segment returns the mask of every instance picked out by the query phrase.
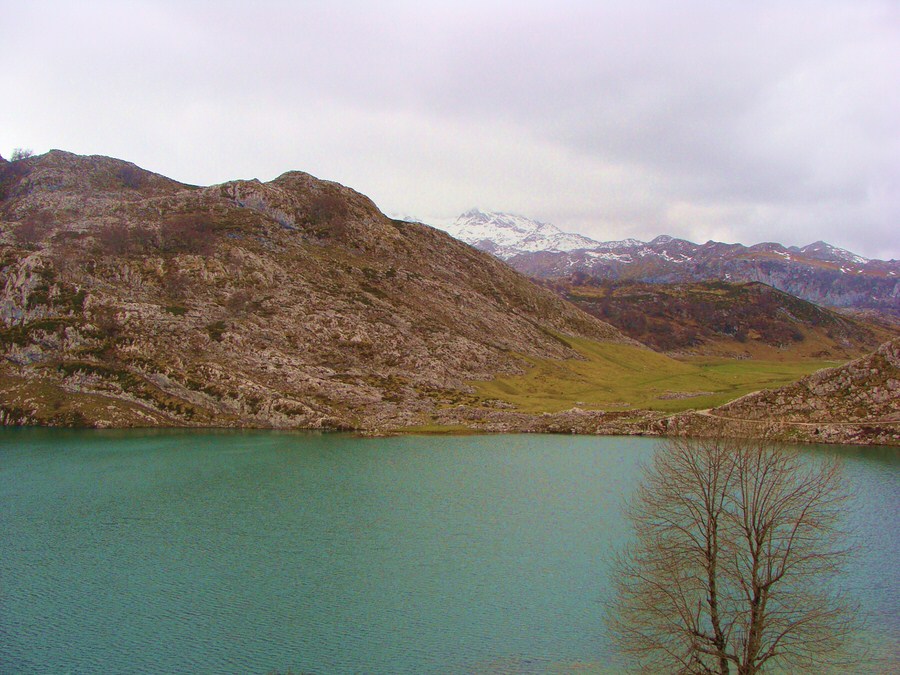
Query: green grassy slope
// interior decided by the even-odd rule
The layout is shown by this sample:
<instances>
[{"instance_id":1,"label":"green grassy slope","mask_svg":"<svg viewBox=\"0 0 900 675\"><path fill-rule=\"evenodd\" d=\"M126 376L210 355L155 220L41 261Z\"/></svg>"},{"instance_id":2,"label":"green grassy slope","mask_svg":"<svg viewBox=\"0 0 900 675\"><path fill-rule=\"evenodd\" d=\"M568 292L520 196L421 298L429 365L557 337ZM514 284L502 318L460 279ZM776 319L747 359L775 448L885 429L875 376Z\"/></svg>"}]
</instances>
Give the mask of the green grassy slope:
<instances>
[{"instance_id":1,"label":"green grassy slope","mask_svg":"<svg viewBox=\"0 0 900 675\"><path fill-rule=\"evenodd\" d=\"M623 410L628 409L646 409L673 412L714 407L755 390L783 386L819 369L836 365L834 361L810 360L787 362L721 359L677 360L649 350L628 345L600 343L584 339L562 338L583 356L585 360L526 359L531 366L525 374L498 378L490 381L473 383L480 397L508 402L525 412L556 412L576 406L587 409Z\"/></svg>"}]
</instances>

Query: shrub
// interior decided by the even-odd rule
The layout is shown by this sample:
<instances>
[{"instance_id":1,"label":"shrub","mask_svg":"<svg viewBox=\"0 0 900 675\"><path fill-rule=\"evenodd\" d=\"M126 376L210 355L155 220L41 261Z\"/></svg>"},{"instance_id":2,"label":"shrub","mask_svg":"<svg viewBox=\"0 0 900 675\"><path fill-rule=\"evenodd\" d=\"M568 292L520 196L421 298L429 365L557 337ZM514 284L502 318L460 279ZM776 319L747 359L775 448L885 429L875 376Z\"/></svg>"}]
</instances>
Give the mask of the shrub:
<instances>
[{"instance_id":1,"label":"shrub","mask_svg":"<svg viewBox=\"0 0 900 675\"><path fill-rule=\"evenodd\" d=\"M214 229L211 223L196 214L191 214L171 218L162 224L159 234L159 248L163 253L209 255L213 252L215 242Z\"/></svg>"},{"instance_id":2,"label":"shrub","mask_svg":"<svg viewBox=\"0 0 900 675\"><path fill-rule=\"evenodd\" d=\"M211 323L206 326L206 330L208 334L213 341L220 342L222 339L224 334L228 327L225 321L220 320L215 322Z\"/></svg>"},{"instance_id":3,"label":"shrub","mask_svg":"<svg viewBox=\"0 0 900 675\"><path fill-rule=\"evenodd\" d=\"M127 225L123 223L120 223L102 228L98 231L97 238L99 244L103 252L118 255L125 254L131 252L133 245L132 237L129 229Z\"/></svg>"},{"instance_id":4,"label":"shrub","mask_svg":"<svg viewBox=\"0 0 900 675\"><path fill-rule=\"evenodd\" d=\"M144 182L144 172L136 166L124 166L117 173L118 178L122 181L123 185L129 188L136 189L140 188Z\"/></svg>"},{"instance_id":5,"label":"shrub","mask_svg":"<svg viewBox=\"0 0 900 675\"><path fill-rule=\"evenodd\" d=\"M39 243L47 233L52 225L54 219L52 213L45 211L41 211L35 214L27 216L12 228L12 232L18 242L23 245L33 245Z\"/></svg>"},{"instance_id":6,"label":"shrub","mask_svg":"<svg viewBox=\"0 0 900 675\"><path fill-rule=\"evenodd\" d=\"M322 194L313 199L306 214L305 220L315 234L319 236L325 236L342 237L346 232L346 218L349 212L346 202L336 194Z\"/></svg>"},{"instance_id":7,"label":"shrub","mask_svg":"<svg viewBox=\"0 0 900 675\"><path fill-rule=\"evenodd\" d=\"M31 149L25 148L15 148L12 153L10 161L15 162L26 159L32 157L34 153Z\"/></svg>"},{"instance_id":8,"label":"shrub","mask_svg":"<svg viewBox=\"0 0 900 675\"><path fill-rule=\"evenodd\" d=\"M169 261L165 267L162 275L160 279L160 284L163 291L167 296L173 299L181 299L185 297L190 286L191 278Z\"/></svg>"},{"instance_id":9,"label":"shrub","mask_svg":"<svg viewBox=\"0 0 900 675\"><path fill-rule=\"evenodd\" d=\"M232 314L237 315L248 311L252 311L256 308L256 304L253 299L253 295L248 289L239 289L231 294L225 301L224 305Z\"/></svg>"}]
</instances>

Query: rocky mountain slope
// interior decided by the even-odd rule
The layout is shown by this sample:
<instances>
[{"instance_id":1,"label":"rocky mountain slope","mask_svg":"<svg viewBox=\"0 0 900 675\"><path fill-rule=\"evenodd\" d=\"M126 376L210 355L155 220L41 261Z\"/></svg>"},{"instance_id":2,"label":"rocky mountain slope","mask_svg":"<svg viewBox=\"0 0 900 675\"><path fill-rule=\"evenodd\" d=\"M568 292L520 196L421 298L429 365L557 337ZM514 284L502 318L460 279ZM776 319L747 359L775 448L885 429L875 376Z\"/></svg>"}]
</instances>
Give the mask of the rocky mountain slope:
<instances>
[{"instance_id":1,"label":"rocky mountain slope","mask_svg":"<svg viewBox=\"0 0 900 675\"><path fill-rule=\"evenodd\" d=\"M870 309L900 317L900 261L870 260L820 241L803 247L786 247L776 243L764 243L748 246L710 241L701 245L664 235L646 243L631 239L600 243L574 234L570 244L558 245L551 238L541 238L540 232L551 229L562 242L566 235L553 226L541 225L520 217L516 238L510 236L511 229L503 217L495 218L488 213L477 217L477 229L451 226L448 231L481 249L494 253L518 270L532 277L557 278L580 274L602 279L665 283L683 283L715 280L741 282L761 282L805 300L838 308ZM468 213L456 222L469 222Z\"/></svg>"},{"instance_id":2,"label":"rocky mountain slope","mask_svg":"<svg viewBox=\"0 0 900 675\"><path fill-rule=\"evenodd\" d=\"M558 334L629 343L618 331L538 287L502 263L429 227L387 219L368 198L347 188L296 171L269 182L236 181L209 187L187 186L118 160L54 152L0 165L0 341L0 417L4 423L84 424L104 426L196 425L349 428L372 429L427 423L439 409L472 400L466 381L522 370L522 357L578 358Z\"/></svg>"},{"instance_id":3,"label":"rocky mountain slope","mask_svg":"<svg viewBox=\"0 0 900 675\"><path fill-rule=\"evenodd\" d=\"M900 423L900 338L886 343L874 352L839 367L819 371L791 385L774 390L758 392L738 399L716 409L717 414L745 419L768 419L776 409L780 421L800 423L826 423L837 419L849 422L881 420Z\"/></svg>"},{"instance_id":4,"label":"rocky mountain slope","mask_svg":"<svg viewBox=\"0 0 900 675\"><path fill-rule=\"evenodd\" d=\"M744 435L763 435L780 440L796 441L900 445L900 338L883 344L877 351L836 368L821 370L793 384L778 389L762 391L748 395L706 413L683 416L670 425L669 431L677 429L683 432L694 433L723 425L733 433Z\"/></svg>"},{"instance_id":5,"label":"rocky mountain slope","mask_svg":"<svg viewBox=\"0 0 900 675\"><path fill-rule=\"evenodd\" d=\"M549 280L545 285L588 313L610 323L629 336L657 350L675 355L693 355L776 359L819 358L847 360L870 352L900 331L866 322L806 301L758 282L734 283L716 281L678 284L652 284L640 282L599 280L593 277L574 275L567 279Z\"/></svg>"}]
</instances>

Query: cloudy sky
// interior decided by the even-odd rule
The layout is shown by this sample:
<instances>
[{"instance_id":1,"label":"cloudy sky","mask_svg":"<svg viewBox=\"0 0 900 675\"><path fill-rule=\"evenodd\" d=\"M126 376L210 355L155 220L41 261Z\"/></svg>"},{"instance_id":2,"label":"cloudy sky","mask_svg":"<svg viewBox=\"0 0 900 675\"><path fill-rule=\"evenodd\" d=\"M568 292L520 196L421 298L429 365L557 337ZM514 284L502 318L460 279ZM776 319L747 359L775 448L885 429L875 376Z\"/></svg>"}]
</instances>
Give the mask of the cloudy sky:
<instances>
[{"instance_id":1,"label":"cloudy sky","mask_svg":"<svg viewBox=\"0 0 900 675\"><path fill-rule=\"evenodd\" d=\"M1 2L4 64L0 71L0 153L7 157L15 147L116 156L190 184L210 184L236 178L270 179L291 168L341 182L369 195L386 213L440 224L474 206L525 215L603 240L670 234L701 242L710 239L749 244L767 240L799 245L822 239L870 257L900 258L900 4L895 0L768 0L450 1L155 1Z\"/></svg>"}]
</instances>

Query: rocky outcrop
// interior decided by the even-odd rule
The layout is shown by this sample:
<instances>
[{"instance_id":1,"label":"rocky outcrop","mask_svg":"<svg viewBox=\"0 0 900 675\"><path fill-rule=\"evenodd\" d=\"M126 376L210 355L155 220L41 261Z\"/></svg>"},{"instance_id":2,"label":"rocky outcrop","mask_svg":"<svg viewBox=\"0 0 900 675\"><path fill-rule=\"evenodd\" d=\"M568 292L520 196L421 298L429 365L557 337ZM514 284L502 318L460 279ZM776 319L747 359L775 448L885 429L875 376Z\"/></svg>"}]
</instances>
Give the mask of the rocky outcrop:
<instances>
[{"instance_id":1,"label":"rocky outcrop","mask_svg":"<svg viewBox=\"0 0 900 675\"><path fill-rule=\"evenodd\" d=\"M836 421L849 422L868 422L879 421L900 422L900 337L882 345L877 351L836 368L821 370L791 385L770 391L759 392L745 396L717 409L720 415L750 419L767 419L775 410L780 421L800 423L815 423Z\"/></svg>"},{"instance_id":2,"label":"rocky outcrop","mask_svg":"<svg viewBox=\"0 0 900 675\"><path fill-rule=\"evenodd\" d=\"M428 423L443 410L473 400L467 381L522 371L522 357L580 358L558 335L573 335L599 340L630 341L616 330L538 287L497 260L430 227L387 219L368 198L346 187L292 171L268 183L241 180L204 188L181 184L120 160L55 152L0 165L0 353L0 422L108 426L237 426L378 429Z\"/></svg>"},{"instance_id":3,"label":"rocky outcrop","mask_svg":"<svg viewBox=\"0 0 900 675\"><path fill-rule=\"evenodd\" d=\"M486 407L459 406L443 410L436 416L436 421L449 427L456 425L466 429L489 433L539 433L601 435L658 435L663 431L659 424L664 418L662 413L641 410L619 411L603 411L574 408L562 412L532 414Z\"/></svg>"},{"instance_id":4,"label":"rocky outcrop","mask_svg":"<svg viewBox=\"0 0 900 675\"><path fill-rule=\"evenodd\" d=\"M854 360L840 367L822 370L782 388L752 393L713 410L675 416L660 423L662 433L693 434L724 433L741 436L760 436L787 441L900 445L900 338L883 344L875 353Z\"/></svg>"}]
</instances>

